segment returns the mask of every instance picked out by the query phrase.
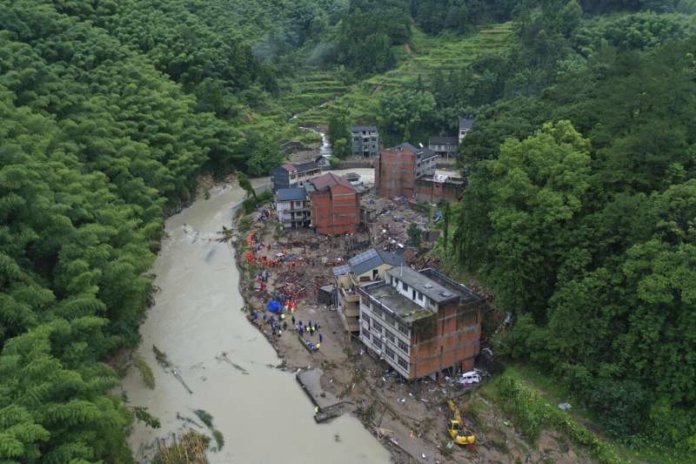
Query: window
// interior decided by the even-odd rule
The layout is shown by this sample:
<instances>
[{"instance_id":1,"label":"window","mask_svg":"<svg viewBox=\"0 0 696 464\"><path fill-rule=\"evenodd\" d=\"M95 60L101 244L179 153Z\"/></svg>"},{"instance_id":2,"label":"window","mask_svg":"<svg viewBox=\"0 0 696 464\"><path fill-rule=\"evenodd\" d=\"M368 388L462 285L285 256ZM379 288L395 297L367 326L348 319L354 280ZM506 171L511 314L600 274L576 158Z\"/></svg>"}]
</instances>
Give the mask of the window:
<instances>
[{"instance_id":1,"label":"window","mask_svg":"<svg viewBox=\"0 0 696 464\"><path fill-rule=\"evenodd\" d=\"M375 337L372 342L376 348L381 350L382 346L382 341Z\"/></svg>"},{"instance_id":2,"label":"window","mask_svg":"<svg viewBox=\"0 0 696 464\"><path fill-rule=\"evenodd\" d=\"M393 359L395 356L395 352L388 346L385 347L385 352L387 355L388 356Z\"/></svg>"},{"instance_id":3,"label":"window","mask_svg":"<svg viewBox=\"0 0 696 464\"><path fill-rule=\"evenodd\" d=\"M390 282L393 287L395 280L393 276L390 276Z\"/></svg>"},{"instance_id":4,"label":"window","mask_svg":"<svg viewBox=\"0 0 696 464\"><path fill-rule=\"evenodd\" d=\"M395 343L395 337L393 333L388 330L386 330L385 333L386 337L390 342Z\"/></svg>"},{"instance_id":5,"label":"window","mask_svg":"<svg viewBox=\"0 0 696 464\"><path fill-rule=\"evenodd\" d=\"M408 345L404 342L401 340L399 340L398 343L399 348L406 353L408 353L409 349Z\"/></svg>"},{"instance_id":6,"label":"window","mask_svg":"<svg viewBox=\"0 0 696 464\"><path fill-rule=\"evenodd\" d=\"M415 289L412 289L412 299L415 300L416 300L416 293L417 293Z\"/></svg>"},{"instance_id":7,"label":"window","mask_svg":"<svg viewBox=\"0 0 696 464\"><path fill-rule=\"evenodd\" d=\"M367 322L369 326L369 324L371 319L370 318L367 314L363 313L361 313L361 317L363 321Z\"/></svg>"},{"instance_id":8,"label":"window","mask_svg":"<svg viewBox=\"0 0 696 464\"><path fill-rule=\"evenodd\" d=\"M362 335L365 339L369 341L370 339L370 333L368 329L364 327L362 329Z\"/></svg>"},{"instance_id":9,"label":"window","mask_svg":"<svg viewBox=\"0 0 696 464\"><path fill-rule=\"evenodd\" d=\"M400 324L399 327L399 331L406 335L408 335L408 327L404 325Z\"/></svg>"},{"instance_id":10,"label":"window","mask_svg":"<svg viewBox=\"0 0 696 464\"><path fill-rule=\"evenodd\" d=\"M402 288L404 291L408 291L408 286L405 281L404 283L402 280Z\"/></svg>"},{"instance_id":11,"label":"window","mask_svg":"<svg viewBox=\"0 0 696 464\"><path fill-rule=\"evenodd\" d=\"M373 329L377 332L381 334L382 332L382 325L379 323L375 321L373 321Z\"/></svg>"},{"instance_id":12,"label":"window","mask_svg":"<svg viewBox=\"0 0 696 464\"><path fill-rule=\"evenodd\" d=\"M409 366L408 361L401 357L398 357L398 364L405 369L408 370Z\"/></svg>"}]
</instances>

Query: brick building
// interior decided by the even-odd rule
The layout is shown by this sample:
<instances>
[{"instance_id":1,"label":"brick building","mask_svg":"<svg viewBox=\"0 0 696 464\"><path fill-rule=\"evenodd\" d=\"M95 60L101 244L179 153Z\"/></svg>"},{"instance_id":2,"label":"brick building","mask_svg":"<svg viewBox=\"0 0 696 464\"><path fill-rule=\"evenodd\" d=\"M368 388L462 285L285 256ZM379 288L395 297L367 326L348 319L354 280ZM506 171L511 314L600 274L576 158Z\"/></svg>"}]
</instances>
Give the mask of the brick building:
<instances>
[{"instance_id":1,"label":"brick building","mask_svg":"<svg viewBox=\"0 0 696 464\"><path fill-rule=\"evenodd\" d=\"M479 354L483 300L468 288L431 269L427 269L417 272L405 266L393 267L385 273L386 281L359 287L360 303L360 339L370 351L381 357L408 381L427 376L435 378L448 369L449 375L473 369L475 357Z\"/></svg>"},{"instance_id":2,"label":"brick building","mask_svg":"<svg viewBox=\"0 0 696 464\"><path fill-rule=\"evenodd\" d=\"M464 179L454 173L450 173L441 171L436 171L434 175L420 177L416 179L415 192L415 199L418 201L432 202L436 203L440 201L456 201L460 200L463 194L465 183Z\"/></svg>"},{"instance_id":3,"label":"brick building","mask_svg":"<svg viewBox=\"0 0 696 464\"><path fill-rule=\"evenodd\" d=\"M434 175L435 171L435 162L438 155L428 148L417 148L409 143L405 143L393 148L382 150L375 166L375 183L378 196L386 198L404 197L411 198L415 196L416 179L422 176Z\"/></svg>"},{"instance_id":4,"label":"brick building","mask_svg":"<svg viewBox=\"0 0 696 464\"><path fill-rule=\"evenodd\" d=\"M317 233L329 235L337 235L357 232L360 221L360 207L358 195L355 189L349 181L332 173L328 173L310 180L305 187L308 192L310 201L312 226L316 229Z\"/></svg>"}]
</instances>

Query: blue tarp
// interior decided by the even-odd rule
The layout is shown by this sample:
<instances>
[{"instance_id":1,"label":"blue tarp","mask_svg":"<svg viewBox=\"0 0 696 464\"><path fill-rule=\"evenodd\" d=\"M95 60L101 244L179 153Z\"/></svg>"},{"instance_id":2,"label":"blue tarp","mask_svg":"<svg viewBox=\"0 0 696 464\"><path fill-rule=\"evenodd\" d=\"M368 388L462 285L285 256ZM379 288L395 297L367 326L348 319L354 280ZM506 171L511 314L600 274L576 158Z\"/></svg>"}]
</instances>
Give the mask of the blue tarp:
<instances>
[{"instance_id":1,"label":"blue tarp","mask_svg":"<svg viewBox=\"0 0 696 464\"><path fill-rule=\"evenodd\" d=\"M281 311L282 307L281 303L276 300L270 300L267 304L267 310L273 313L277 313Z\"/></svg>"}]
</instances>

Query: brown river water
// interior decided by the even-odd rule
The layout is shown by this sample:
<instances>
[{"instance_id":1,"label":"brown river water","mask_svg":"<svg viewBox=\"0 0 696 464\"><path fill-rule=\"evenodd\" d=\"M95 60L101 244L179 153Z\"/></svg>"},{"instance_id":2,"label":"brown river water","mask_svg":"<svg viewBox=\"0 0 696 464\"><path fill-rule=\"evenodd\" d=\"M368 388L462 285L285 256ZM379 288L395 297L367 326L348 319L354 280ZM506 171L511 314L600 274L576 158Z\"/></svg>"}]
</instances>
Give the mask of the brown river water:
<instances>
[{"instance_id":1,"label":"brown river water","mask_svg":"<svg viewBox=\"0 0 696 464\"><path fill-rule=\"evenodd\" d=\"M176 415L190 418L201 424L193 411L201 408L213 415L213 425L224 435L225 445L221 451L208 454L212 463L281 463L285 464L390 463L389 453L354 417L343 416L327 424L317 425L313 419L313 405L297 383L293 374L274 368L281 361L262 335L248 323L241 309L243 302L238 290L238 274L231 245L214 241L223 225L230 225L234 206L243 199L243 191L235 184L215 188L207 200L201 199L166 222L168 237L163 241L161 251L152 271L156 276L155 285L160 289L141 329L142 344L138 351L152 367L156 383L155 390L147 389L136 369L131 369L121 384L131 406L144 406L161 421L162 427L155 431L137 422L128 440L137 460L152 454L146 450L156 439L181 430L184 424ZM173 368L166 369L157 364L152 348L153 344L166 354ZM216 360L223 351L238 367ZM193 393L189 393L173 373L174 367ZM268 179L257 179L256 185L267 184Z\"/></svg>"}]
</instances>

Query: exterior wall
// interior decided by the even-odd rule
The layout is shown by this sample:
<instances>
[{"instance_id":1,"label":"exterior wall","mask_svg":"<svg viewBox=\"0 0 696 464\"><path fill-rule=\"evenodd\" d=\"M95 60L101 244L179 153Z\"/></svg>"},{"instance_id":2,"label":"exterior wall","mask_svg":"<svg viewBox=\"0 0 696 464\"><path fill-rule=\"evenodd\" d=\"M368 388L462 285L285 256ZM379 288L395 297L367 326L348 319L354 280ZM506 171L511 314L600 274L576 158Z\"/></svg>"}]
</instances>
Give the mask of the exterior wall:
<instances>
[{"instance_id":1,"label":"exterior wall","mask_svg":"<svg viewBox=\"0 0 696 464\"><path fill-rule=\"evenodd\" d=\"M474 361L480 350L481 312L478 304L473 307L462 308L456 302L440 308L437 314L425 320L417 321L413 330L414 334L411 340L411 352L410 361L412 378L417 378L438 373L445 369L452 368L461 371L471 370L474 366ZM424 335L428 338L420 338L419 325L432 336Z\"/></svg>"},{"instance_id":2,"label":"exterior wall","mask_svg":"<svg viewBox=\"0 0 696 464\"><path fill-rule=\"evenodd\" d=\"M382 316L383 312L373 310L374 305L362 295L360 301L360 341L391 366L405 378L414 379L413 373L409 362L411 349L410 345L411 333L408 326L394 318L388 319Z\"/></svg>"},{"instance_id":3,"label":"exterior wall","mask_svg":"<svg viewBox=\"0 0 696 464\"><path fill-rule=\"evenodd\" d=\"M301 172L289 173L289 181L290 187L303 187L309 180L322 174L322 172L320 168L310 170Z\"/></svg>"},{"instance_id":4,"label":"exterior wall","mask_svg":"<svg viewBox=\"0 0 696 464\"><path fill-rule=\"evenodd\" d=\"M423 176L430 176L435 173L437 157L430 157L425 159L417 160L416 165L415 174L416 178Z\"/></svg>"},{"instance_id":5,"label":"exterior wall","mask_svg":"<svg viewBox=\"0 0 696 464\"><path fill-rule=\"evenodd\" d=\"M433 151L439 155L445 157L455 156L457 152L458 147L456 145L442 144L429 144L429 149Z\"/></svg>"},{"instance_id":6,"label":"exterior wall","mask_svg":"<svg viewBox=\"0 0 696 464\"><path fill-rule=\"evenodd\" d=\"M349 332L359 332L359 318L360 314L359 307L359 295L356 286L357 283L350 274L335 277L338 299L337 306L339 315L343 324L345 330Z\"/></svg>"},{"instance_id":7,"label":"exterior wall","mask_svg":"<svg viewBox=\"0 0 696 464\"><path fill-rule=\"evenodd\" d=\"M282 188L303 187L307 181L322 174L321 168L319 167L305 171L296 172L289 172L282 167L278 167L271 172L271 178L274 192Z\"/></svg>"},{"instance_id":8,"label":"exterior wall","mask_svg":"<svg viewBox=\"0 0 696 464\"><path fill-rule=\"evenodd\" d=\"M378 196L385 198L392 198L402 196L409 198L413 198L415 191L415 173L416 155L410 150L406 148L402 150L382 150L379 158L376 164L375 175L376 189Z\"/></svg>"},{"instance_id":9,"label":"exterior wall","mask_svg":"<svg viewBox=\"0 0 696 464\"><path fill-rule=\"evenodd\" d=\"M276 201L276 208L279 222L286 228L300 228L309 226L310 216L309 201Z\"/></svg>"},{"instance_id":10,"label":"exterior wall","mask_svg":"<svg viewBox=\"0 0 696 464\"><path fill-rule=\"evenodd\" d=\"M377 131L361 131L359 132L352 132L352 154L360 156L377 156L379 152L379 136Z\"/></svg>"},{"instance_id":11,"label":"exterior wall","mask_svg":"<svg viewBox=\"0 0 696 464\"><path fill-rule=\"evenodd\" d=\"M417 179L415 187L415 198L419 201L438 202L442 200L450 202L451 201L458 201L462 196L464 189L463 183L443 182L436 182L432 180L422 179Z\"/></svg>"},{"instance_id":12,"label":"exterior wall","mask_svg":"<svg viewBox=\"0 0 696 464\"><path fill-rule=\"evenodd\" d=\"M458 140L460 144L462 144L461 143L468 133L470 129L466 128L467 129L460 129L459 131Z\"/></svg>"},{"instance_id":13,"label":"exterior wall","mask_svg":"<svg viewBox=\"0 0 696 464\"><path fill-rule=\"evenodd\" d=\"M380 280L384 280L385 276L385 273L393 267L391 264L383 263L375 268L368 271L362 274L356 276L356 280L361 283L363 282Z\"/></svg>"},{"instance_id":14,"label":"exterior wall","mask_svg":"<svg viewBox=\"0 0 696 464\"><path fill-rule=\"evenodd\" d=\"M396 277L392 277L389 282L390 285L398 291L398 293L419 305L421 307L425 309L430 309L434 310L436 307L433 301L429 300L426 296L419 292L414 293L414 289Z\"/></svg>"},{"instance_id":15,"label":"exterior wall","mask_svg":"<svg viewBox=\"0 0 696 464\"><path fill-rule=\"evenodd\" d=\"M328 235L335 235L355 233L360 222L360 209L358 197L356 192L343 185L335 185L324 191L318 192L313 192L310 194L312 222L318 233Z\"/></svg>"}]
</instances>

